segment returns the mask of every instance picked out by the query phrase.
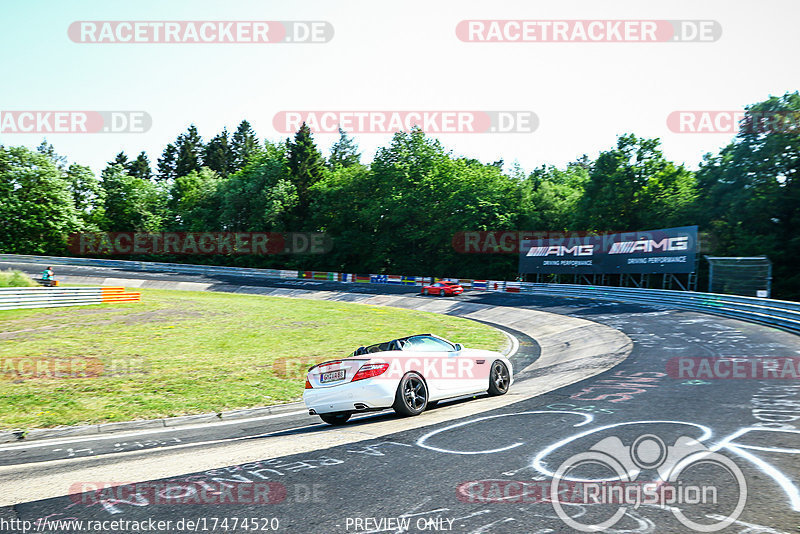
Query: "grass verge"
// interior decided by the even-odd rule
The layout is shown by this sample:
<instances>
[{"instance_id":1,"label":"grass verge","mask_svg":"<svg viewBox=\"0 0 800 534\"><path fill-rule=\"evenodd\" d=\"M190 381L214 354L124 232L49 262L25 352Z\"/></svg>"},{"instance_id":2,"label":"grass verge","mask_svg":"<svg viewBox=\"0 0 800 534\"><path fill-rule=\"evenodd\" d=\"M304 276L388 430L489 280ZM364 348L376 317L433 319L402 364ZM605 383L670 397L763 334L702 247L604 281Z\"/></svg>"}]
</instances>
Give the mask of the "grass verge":
<instances>
[{"instance_id":1,"label":"grass verge","mask_svg":"<svg viewBox=\"0 0 800 534\"><path fill-rule=\"evenodd\" d=\"M357 347L415 333L430 332L474 348L499 349L506 342L502 333L485 325L450 316L392 308L338 302L207 292L143 290L141 303L121 303L65 308L0 311L0 429L20 429L132 420L212 412L274 404L298 399L302 396L304 370L313 363L346 355Z\"/></svg>"},{"instance_id":2,"label":"grass verge","mask_svg":"<svg viewBox=\"0 0 800 534\"><path fill-rule=\"evenodd\" d=\"M36 287L38 284L29 276L23 272L16 270L0 270L0 288L15 287Z\"/></svg>"}]
</instances>

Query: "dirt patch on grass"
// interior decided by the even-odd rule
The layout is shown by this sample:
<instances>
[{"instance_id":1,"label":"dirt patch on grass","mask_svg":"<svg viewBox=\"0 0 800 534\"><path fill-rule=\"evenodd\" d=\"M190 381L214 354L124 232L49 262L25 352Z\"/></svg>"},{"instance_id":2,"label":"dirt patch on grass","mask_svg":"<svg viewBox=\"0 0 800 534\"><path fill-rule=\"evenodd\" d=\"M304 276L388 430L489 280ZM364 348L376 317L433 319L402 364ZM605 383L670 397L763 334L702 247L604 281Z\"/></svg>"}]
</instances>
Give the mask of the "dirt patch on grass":
<instances>
[{"instance_id":1,"label":"dirt patch on grass","mask_svg":"<svg viewBox=\"0 0 800 534\"><path fill-rule=\"evenodd\" d=\"M159 321L166 319L184 320L190 318L206 317L219 315L223 314L220 312L202 311L187 309L174 309L169 309L155 310L147 312L143 312L122 316L120 321L111 321L118 322L128 325Z\"/></svg>"},{"instance_id":2,"label":"dirt patch on grass","mask_svg":"<svg viewBox=\"0 0 800 534\"><path fill-rule=\"evenodd\" d=\"M25 338L34 336L38 334L52 332L75 327L122 325L127 326L146 323L170 321L177 322L200 317L219 315L221 313L215 312L170 308L165 309L128 313L105 319L74 322L65 322L15 330L8 330L0 333L0 340ZM96 315L102 313L108 314L117 311L127 311L123 308L106 308L102 309L91 310ZM49 318L58 322L59 316ZM85 313L89 310L79 310ZM72 314L70 318L75 319Z\"/></svg>"},{"instance_id":3,"label":"dirt patch on grass","mask_svg":"<svg viewBox=\"0 0 800 534\"><path fill-rule=\"evenodd\" d=\"M321 322L317 321L295 321L285 324L279 324L271 325L270 328L276 330L281 329L304 328L322 328L328 326L328 323Z\"/></svg>"}]
</instances>

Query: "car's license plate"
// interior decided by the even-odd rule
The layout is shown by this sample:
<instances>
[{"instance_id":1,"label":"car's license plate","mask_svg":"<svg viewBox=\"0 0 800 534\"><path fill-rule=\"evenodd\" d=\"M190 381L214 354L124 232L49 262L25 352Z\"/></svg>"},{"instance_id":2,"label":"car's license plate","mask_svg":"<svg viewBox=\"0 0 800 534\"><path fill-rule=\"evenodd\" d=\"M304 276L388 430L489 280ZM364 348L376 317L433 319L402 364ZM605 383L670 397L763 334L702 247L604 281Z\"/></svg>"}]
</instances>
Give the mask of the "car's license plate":
<instances>
[{"instance_id":1,"label":"car's license plate","mask_svg":"<svg viewBox=\"0 0 800 534\"><path fill-rule=\"evenodd\" d=\"M332 382L344 379L346 373L344 369L340 370L322 373L320 380L321 383L325 383Z\"/></svg>"}]
</instances>

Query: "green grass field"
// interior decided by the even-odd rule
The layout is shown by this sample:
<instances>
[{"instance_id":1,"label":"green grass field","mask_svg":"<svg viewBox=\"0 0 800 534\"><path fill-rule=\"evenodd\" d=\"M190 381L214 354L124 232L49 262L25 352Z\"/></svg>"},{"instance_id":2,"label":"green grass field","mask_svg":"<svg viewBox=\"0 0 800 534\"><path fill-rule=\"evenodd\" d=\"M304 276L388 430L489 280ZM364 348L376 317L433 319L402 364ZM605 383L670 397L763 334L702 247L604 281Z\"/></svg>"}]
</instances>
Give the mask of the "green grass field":
<instances>
[{"instance_id":1,"label":"green grass field","mask_svg":"<svg viewBox=\"0 0 800 534\"><path fill-rule=\"evenodd\" d=\"M391 308L337 302L206 292L143 290L141 303L118 303L66 308L0 311L0 428L8 430L107 422L213 412L274 404L300 399L304 384L304 372L310 364L343 356L360 346L415 333L431 332L467 346L497 350L506 343L502 333L485 325L449 316Z\"/></svg>"}]
</instances>

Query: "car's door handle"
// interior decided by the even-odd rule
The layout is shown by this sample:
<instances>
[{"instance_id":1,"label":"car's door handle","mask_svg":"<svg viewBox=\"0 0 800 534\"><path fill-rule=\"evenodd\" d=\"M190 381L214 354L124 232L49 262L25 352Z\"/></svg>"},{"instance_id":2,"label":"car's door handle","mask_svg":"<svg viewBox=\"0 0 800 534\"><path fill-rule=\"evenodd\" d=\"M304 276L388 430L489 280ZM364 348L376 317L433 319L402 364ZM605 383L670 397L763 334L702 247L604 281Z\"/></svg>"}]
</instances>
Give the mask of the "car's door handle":
<instances>
[{"instance_id":1,"label":"car's door handle","mask_svg":"<svg viewBox=\"0 0 800 534\"><path fill-rule=\"evenodd\" d=\"M485 362L485 360L476 360L476 363L479 364L484 364Z\"/></svg>"}]
</instances>

